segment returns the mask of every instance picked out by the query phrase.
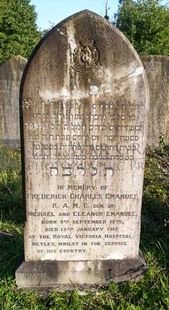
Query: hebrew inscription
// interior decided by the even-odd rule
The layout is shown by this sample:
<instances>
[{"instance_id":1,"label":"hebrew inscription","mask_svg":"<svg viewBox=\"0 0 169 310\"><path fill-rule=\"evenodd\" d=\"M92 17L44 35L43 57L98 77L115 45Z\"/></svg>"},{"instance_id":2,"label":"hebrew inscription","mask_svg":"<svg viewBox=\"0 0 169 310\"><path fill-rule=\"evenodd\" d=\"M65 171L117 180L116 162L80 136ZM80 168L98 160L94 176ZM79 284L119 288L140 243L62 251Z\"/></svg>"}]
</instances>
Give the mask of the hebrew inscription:
<instances>
[{"instance_id":1,"label":"hebrew inscription","mask_svg":"<svg viewBox=\"0 0 169 310\"><path fill-rule=\"evenodd\" d=\"M144 131L144 120L139 116L144 114L144 103L140 97L139 103L134 100L130 101L126 98L115 98L111 95L109 101L88 99L87 104L77 98L73 101L59 98L48 99L41 98L36 102L28 97L24 98L25 116L24 130L26 135L29 152L26 153L26 173L31 176L34 172L40 180L44 174L48 184L42 191L40 186L35 185L33 191L27 190L26 198L31 207L26 216L30 222L38 221L40 230L30 231L27 242L37 258L43 255L46 259L60 257L64 259L89 259L89 247L93 258L97 258L98 252L94 249L99 249L101 258L123 258L131 247L135 234L132 227L138 223L138 216L137 203L139 196L137 185L126 189L128 179L121 180L120 187L116 183L120 175L136 173L139 175L143 173L144 165L143 161L144 153L142 146L141 137ZM31 113L31 121L28 120Z\"/></svg>"},{"instance_id":2,"label":"hebrew inscription","mask_svg":"<svg viewBox=\"0 0 169 310\"><path fill-rule=\"evenodd\" d=\"M25 202L26 206L25 241L25 262L40 262L45 261L66 262L64 271L69 269L71 280L74 275L73 269L66 267L69 262L73 262L73 268L82 268L84 262L92 262L92 271L103 267L104 272L110 269L100 263L102 267L95 266L94 262L133 260L138 260L139 254L140 228L140 219L146 138L148 103L148 92L144 70L140 60L126 39L112 26L103 19L90 12L81 12L73 20L69 19L52 30L50 35L39 44L28 64L21 87L22 91L21 102L22 138L23 154ZM41 266L37 272L48 272ZM91 276L90 284L96 277ZM84 284L88 281L82 277Z\"/></svg>"}]
</instances>

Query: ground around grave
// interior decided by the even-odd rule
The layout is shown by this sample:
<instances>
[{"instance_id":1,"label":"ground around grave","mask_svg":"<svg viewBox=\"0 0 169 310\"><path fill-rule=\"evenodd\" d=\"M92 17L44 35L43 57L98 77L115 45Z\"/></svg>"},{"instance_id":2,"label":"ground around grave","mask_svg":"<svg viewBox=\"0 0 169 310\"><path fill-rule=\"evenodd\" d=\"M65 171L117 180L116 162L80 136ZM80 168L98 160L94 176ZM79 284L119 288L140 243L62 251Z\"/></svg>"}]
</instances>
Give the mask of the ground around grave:
<instances>
[{"instance_id":1,"label":"ground around grave","mask_svg":"<svg viewBox=\"0 0 169 310\"><path fill-rule=\"evenodd\" d=\"M169 203L169 146L165 144L163 137L161 137L159 147L155 149L151 148L147 148L144 184L144 190L142 215L141 249L147 264L148 270L143 279L137 283L125 283L121 285L110 284L106 290L98 290L94 293L87 291L85 295L77 293L76 287L72 292L57 292L53 290L49 291L44 294L37 292L18 290L16 286L14 274L16 269L22 261L23 245L23 232L24 214L22 206L20 157L20 151L12 151L7 148L1 146L0 151L0 258L0 310L7 310L15 309L20 310L25 309L34 310L53 309L92 310L96 309L125 310L131 309L140 310L164 310L169 309Z\"/></svg>"}]
</instances>

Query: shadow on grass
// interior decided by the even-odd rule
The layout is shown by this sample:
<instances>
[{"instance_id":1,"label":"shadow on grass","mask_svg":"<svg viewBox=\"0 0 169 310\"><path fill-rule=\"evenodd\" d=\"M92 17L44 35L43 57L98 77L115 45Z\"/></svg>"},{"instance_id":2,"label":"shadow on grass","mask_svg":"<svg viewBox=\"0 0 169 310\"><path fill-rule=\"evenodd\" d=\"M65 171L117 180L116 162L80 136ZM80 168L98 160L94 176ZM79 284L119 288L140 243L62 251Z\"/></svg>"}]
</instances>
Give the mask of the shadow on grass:
<instances>
[{"instance_id":1,"label":"shadow on grass","mask_svg":"<svg viewBox=\"0 0 169 310\"><path fill-rule=\"evenodd\" d=\"M153 253L159 262L164 268L168 269L169 267L169 203L169 145L164 145L156 149L151 148L147 148L147 152L145 169L144 176L144 190L142 208L142 219L141 242L141 246L144 251Z\"/></svg>"},{"instance_id":2,"label":"shadow on grass","mask_svg":"<svg viewBox=\"0 0 169 310\"><path fill-rule=\"evenodd\" d=\"M14 276L15 271L19 264L22 259L23 247L23 241L22 228L24 221L24 212L22 200L22 182L21 169L20 150L12 150L6 146L0 145L0 279L3 279L9 276Z\"/></svg>"},{"instance_id":3,"label":"shadow on grass","mask_svg":"<svg viewBox=\"0 0 169 310\"><path fill-rule=\"evenodd\" d=\"M16 270L22 261L23 259L23 239L22 230L21 226L19 229L13 226L13 230L10 230L10 232L4 232L6 230L5 226L3 229L3 233L1 230L0 235L0 254L1 252L0 259L0 280L1 280L8 277L14 277L15 273Z\"/></svg>"},{"instance_id":4,"label":"shadow on grass","mask_svg":"<svg viewBox=\"0 0 169 310\"><path fill-rule=\"evenodd\" d=\"M169 267L169 225L168 221L169 215L169 210L166 210L166 208L158 207L160 208L151 208L151 211L146 205L143 207L142 214L142 218L141 241L141 249L145 252L151 252L158 261L160 263L161 267L168 269Z\"/></svg>"},{"instance_id":5,"label":"shadow on grass","mask_svg":"<svg viewBox=\"0 0 169 310\"><path fill-rule=\"evenodd\" d=\"M0 174L0 217L3 222L7 221L11 223L20 224L24 222L24 212L22 200L22 190L21 179L21 175L20 171L17 171L8 170L4 171L1 171Z\"/></svg>"}]
</instances>

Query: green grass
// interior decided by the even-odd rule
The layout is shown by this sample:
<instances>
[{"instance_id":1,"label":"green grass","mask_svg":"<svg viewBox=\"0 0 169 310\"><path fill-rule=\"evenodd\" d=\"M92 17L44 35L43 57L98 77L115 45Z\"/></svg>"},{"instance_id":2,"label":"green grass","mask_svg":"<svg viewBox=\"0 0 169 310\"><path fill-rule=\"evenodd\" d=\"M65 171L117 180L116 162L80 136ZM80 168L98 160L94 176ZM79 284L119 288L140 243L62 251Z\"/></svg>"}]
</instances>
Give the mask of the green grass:
<instances>
[{"instance_id":1,"label":"green grass","mask_svg":"<svg viewBox=\"0 0 169 310\"><path fill-rule=\"evenodd\" d=\"M21 159L20 152L18 149L17 151L11 150L7 147L0 145L0 218L3 222L7 221L10 223L23 223L24 219L24 214L22 204L22 195L21 172Z\"/></svg>"},{"instance_id":2,"label":"green grass","mask_svg":"<svg viewBox=\"0 0 169 310\"><path fill-rule=\"evenodd\" d=\"M147 152L145 172L142 216L141 249L147 264L148 270L143 279L137 283L126 283L122 285L110 284L107 290L99 290L93 294L90 290L84 295L79 295L76 289L70 292L57 292L53 290L44 293L19 290L16 285L14 273L18 266L22 260L23 246L23 229L24 217L22 205L21 184L20 151L12 151L7 148L0 146L0 243L0 309L3 310L41 310L45 309L54 310L113 310L165 310L169 309L169 147L163 143L156 149L148 148ZM5 157L6 165L2 164Z\"/></svg>"}]
</instances>

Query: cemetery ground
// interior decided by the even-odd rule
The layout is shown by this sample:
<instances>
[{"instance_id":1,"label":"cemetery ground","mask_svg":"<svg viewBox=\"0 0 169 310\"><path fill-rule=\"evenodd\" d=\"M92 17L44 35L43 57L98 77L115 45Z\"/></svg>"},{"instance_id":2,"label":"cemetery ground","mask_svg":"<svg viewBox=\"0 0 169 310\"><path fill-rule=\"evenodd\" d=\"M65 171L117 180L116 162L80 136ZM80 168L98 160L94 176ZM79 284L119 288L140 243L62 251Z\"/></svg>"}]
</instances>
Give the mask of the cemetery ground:
<instances>
[{"instance_id":1,"label":"cemetery ground","mask_svg":"<svg viewBox=\"0 0 169 310\"><path fill-rule=\"evenodd\" d=\"M0 162L1 166L0 173L0 310L9 310L13 309L20 310L24 309L35 310L51 309L92 310L96 309L128 310L164 310L169 309L169 147L161 137L159 147L155 149L148 147L147 150L145 171L142 213L141 249L147 264L148 270L143 279L136 283L124 283L120 285L110 284L104 289L98 289L93 293L90 289L84 294L79 294L75 285L74 291L64 292L57 292L54 290L43 292L34 292L18 289L15 282L15 271L23 259L23 234L24 212L22 205L22 193L20 159L20 152L11 150L1 145L0 148Z\"/></svg>"}]
</instances>

